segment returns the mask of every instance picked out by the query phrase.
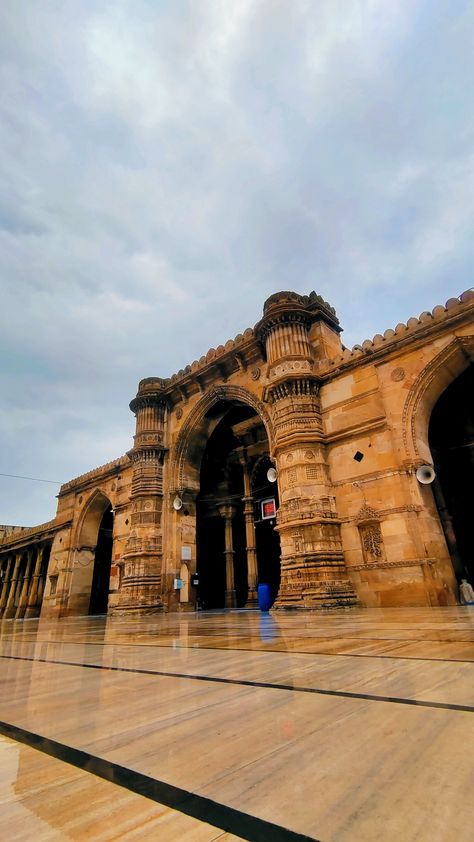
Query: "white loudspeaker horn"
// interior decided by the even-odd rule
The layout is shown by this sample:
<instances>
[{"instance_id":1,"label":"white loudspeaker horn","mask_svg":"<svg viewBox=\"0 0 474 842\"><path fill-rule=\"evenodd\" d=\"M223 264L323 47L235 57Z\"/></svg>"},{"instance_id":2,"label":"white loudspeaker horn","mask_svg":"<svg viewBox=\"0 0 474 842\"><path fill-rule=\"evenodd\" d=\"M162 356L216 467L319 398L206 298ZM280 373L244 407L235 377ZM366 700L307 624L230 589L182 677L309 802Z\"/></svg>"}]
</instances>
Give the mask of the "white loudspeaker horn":
<instances>
[{"instance_id":1,"label":"white loudspeaker horn","mask_svg":"<svg viewBox=\"0 0 474 842\"><path fill-rule=\"evenodd\" d=\"M277 473L275 468L274 467L270 467L267 472L267 478L270 483L276 482L277 478Z\"/></svg>"},{"instance_id":2,"label":"white loudspeaker horn","mask_svg":"<svg viewBox=\"0 0 474 842\"><path fill-rule=\"evenodd\" d=\"M417 469L416 473L416 477L419 483L424 485L427 484L431 484L434 480L436 476L435 472L432 466L428 465L422 465Z\"/></svg>"},{"instance_id":3,"label":"white loudspeaker horn","mask_svg":"<svg viewBox=\"0 0 474 842\"><path fill-rule=\"evenodd\" d=\"M183 506L183 502L179 495L176 495L173 501L173 507L175 511L179 511L182 507Z\"/></svg>"}]
</instances>

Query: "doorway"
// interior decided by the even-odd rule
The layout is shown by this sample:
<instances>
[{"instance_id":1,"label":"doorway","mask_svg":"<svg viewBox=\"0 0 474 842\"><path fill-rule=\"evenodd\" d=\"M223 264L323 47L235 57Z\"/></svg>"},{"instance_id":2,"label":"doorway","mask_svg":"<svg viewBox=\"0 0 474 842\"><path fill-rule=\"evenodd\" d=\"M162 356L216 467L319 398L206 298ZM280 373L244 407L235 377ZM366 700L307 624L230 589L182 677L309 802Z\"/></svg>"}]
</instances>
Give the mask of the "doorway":
<instances>
[{"instance_id":1,"label":"doorway","mask_svg":"<svg viewBox=\"0 0 474 842\"><path fill-rule=\"evenodd\" d=\"M199 576L198 602L202 609L242 608L249 605L249 580L255 570L258 580L271 583L276 595L280 577L280 537L275 529L276 518L262 518L262 501L269 498L275 500L275 514L278 504L276 482L270 484L266 475L271 466L268 439L264 425L258 413L250 406L237 402L218 401L208 413L208 429L212 430L203 452L200 471L200 490L196 501L197 569Z\"/></svg>"},{"instance_id":2,"label":"doorway","mask_svg":"<svg viewBox=\"0 0 474 842\"><path fill-rule=\"evenodd\" d=\"M94 562L89 609L89 615L107 614L113 540L113 522L114 516L110 503L103 514L99 527L97 542L94 558Z\"/></svg>"}]
</instances>

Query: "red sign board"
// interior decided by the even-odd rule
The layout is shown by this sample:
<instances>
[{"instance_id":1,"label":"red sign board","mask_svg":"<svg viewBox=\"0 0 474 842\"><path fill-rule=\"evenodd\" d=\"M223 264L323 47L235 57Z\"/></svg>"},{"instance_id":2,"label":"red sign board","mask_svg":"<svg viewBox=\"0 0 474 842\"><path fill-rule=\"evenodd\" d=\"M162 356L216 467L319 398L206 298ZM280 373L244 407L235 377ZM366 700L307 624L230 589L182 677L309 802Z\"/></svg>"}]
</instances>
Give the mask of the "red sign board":
<instances>
[{"instance_id":1,"label":"red sign board","mask_svg":"<svg viewBox=\"0 0 474 842\"><path fill-rule=\"evenodd\" d=\"M261 501L261 514L262 520L275 518L276 514L276 503L275 498L268 498Z\"/></svg>"}]
</instances>

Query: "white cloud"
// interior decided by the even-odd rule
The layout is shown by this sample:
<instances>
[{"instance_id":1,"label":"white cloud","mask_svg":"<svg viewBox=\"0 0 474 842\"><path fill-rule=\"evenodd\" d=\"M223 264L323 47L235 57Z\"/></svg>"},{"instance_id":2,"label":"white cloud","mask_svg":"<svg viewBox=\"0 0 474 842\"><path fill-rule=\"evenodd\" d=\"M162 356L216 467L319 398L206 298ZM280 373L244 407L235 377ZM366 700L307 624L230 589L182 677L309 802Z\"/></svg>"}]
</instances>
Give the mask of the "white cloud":
<instances>
[{"instance_id":1,"label":"white cloud","mask_svg":"<svg viewBox=\"0 0 474 842\"><path fill-rule=\"evenodd\" d=\"M65 479L121 454L129 445L134 421L127 407L141 376L168 375L257 321L264 298L278 288L316 289L336 306L346 331L345 342L351 345L471 286L474 255L473 156L474 9L469 3L419 0L241 0L210 0L151 3L143 0L85 3L5 1L0 12L0 273L2 288L2 389L6 410L0 425L9 472ZM51 514L50 488L3 485L1 520L41 521Z\"/></svg>"}]
</instances>

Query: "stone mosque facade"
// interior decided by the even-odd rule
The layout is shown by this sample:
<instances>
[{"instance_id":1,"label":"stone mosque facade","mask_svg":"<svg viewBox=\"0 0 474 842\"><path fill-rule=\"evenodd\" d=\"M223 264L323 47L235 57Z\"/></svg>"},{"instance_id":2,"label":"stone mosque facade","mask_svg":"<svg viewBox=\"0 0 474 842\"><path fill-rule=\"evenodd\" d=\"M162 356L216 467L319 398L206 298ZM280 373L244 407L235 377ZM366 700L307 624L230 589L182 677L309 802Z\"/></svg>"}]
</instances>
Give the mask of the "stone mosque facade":
<instances>
[{"instance_id":1,"label":"stone mosque facade","mask_svg":"<svg viewBox=\"0 0 474 842\"><path fill-rule=\"evenodd\" d=\"M473 579L474 291L469 291L349 350L341 344L341 328L334 309L317 294L276 293L267 300L258 323L169 378L151 377L142 380L130 407L136 418L136 434L128 453L61 486L55 519L34 528L0 527L0 614L3 619L98 614L123 614L255 607L258 583L268 583L276 597L274 609L330 609L339 607L442 606L457 604L460 578Z\"/></svg>"}]
</instances>

